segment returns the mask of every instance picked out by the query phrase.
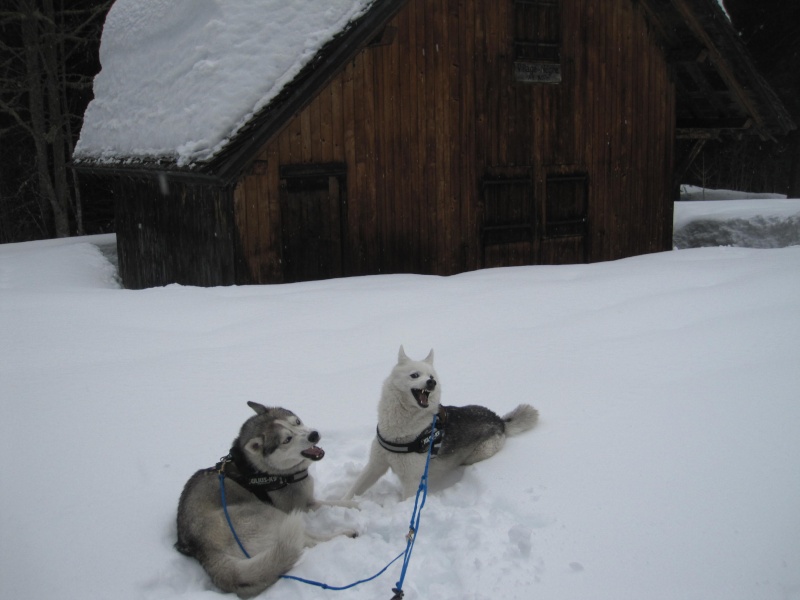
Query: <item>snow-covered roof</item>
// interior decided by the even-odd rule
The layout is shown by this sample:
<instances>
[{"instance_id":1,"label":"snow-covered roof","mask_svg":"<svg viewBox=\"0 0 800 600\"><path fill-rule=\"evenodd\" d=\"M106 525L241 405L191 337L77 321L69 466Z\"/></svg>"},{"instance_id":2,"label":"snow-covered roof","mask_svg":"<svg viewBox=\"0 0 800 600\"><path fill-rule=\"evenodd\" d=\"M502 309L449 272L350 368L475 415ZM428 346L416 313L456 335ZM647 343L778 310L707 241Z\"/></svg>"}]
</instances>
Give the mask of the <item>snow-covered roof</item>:
<instances>
[{"instance_id":1,"label":"snow-covered roof","mask_svg":"<svg viewBox=\"0 0 800 600\"><path fill-rule=\"evenodd\" d=\"M167 159L183 166L211 159L261 109L269 104L318 52L327 43L368 10L375 0L117 0L107 16L100 49L101 70L94 80L94 98L85 112L83 127L74 154L76 160L113 161L121 159Z\"/></svg>"}]
</instances>

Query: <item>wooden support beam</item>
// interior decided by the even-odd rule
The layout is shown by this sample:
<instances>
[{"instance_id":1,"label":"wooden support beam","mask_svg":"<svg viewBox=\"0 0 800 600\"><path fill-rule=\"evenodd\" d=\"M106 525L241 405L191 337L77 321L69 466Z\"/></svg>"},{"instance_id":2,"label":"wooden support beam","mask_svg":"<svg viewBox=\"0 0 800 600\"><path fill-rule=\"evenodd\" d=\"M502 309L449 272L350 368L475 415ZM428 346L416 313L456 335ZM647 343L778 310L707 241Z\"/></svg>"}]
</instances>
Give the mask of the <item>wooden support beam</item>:
<instances>
[{"instance_id":1,"label":"wooden support beam","mask_svg":"<svg viewBox=\"0 0 800 600\"><path fill-rule=\"evenodd\" d=\"M687 119L678 119L677 126L677 130L714 130L716 131L734 129L739 130L749 129L752 125L752 118L743 118L701 119L703 118Z\"/></svg>"},{"instance_id":2,"label":"wooden support beam","mask_svg":"<svg viewBox=\"0 0 800 600\"><path fill-rule=\"evenodd\" d=\"M698 19L696 14L687 4L686 0L672 0L673 4L679 12L695 37L705 46L709 53L709 58L722 79L730 89L733 96L742 108L744 112L752 117L760 131L766 131L765 125L758 111L732 71L730 66L724 58L714 42Z\"/></svg>"},{"instance_id":3,"label":"wooden support beam","mask_svg":"<svg viewBox=\"0 0 800 600\"><path fill-rule=\"evenodd\" d=\"M699 155L708 140L706 139L697 139L688 155L682 160L680 164L676 166L674 173L674 185L677 186L682 183L686 174L695 160Z\"/></svg>"}]
</instances>

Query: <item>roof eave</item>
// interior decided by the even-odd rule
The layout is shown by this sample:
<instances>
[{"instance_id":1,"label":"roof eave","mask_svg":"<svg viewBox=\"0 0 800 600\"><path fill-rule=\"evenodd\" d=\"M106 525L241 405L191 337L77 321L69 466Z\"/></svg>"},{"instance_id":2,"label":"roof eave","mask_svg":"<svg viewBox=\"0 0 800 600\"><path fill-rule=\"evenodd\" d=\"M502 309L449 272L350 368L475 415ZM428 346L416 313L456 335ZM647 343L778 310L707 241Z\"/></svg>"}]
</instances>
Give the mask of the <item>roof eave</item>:
<instances>
[{"instance_id":1,"label":"roof eave","mask_svg":"<svg viewBox=\"0 0 800 600\"><path fill-rule=\"evenodd\" d=\"M194 168L188 167L179 167L174 160L140 160L132 161L128 159L112 161L101 161L89 158L81 158L71 162L70 167L79 174L102 177L127 177L139 179L160 179L167 178L173 181L181 181L189 183L202 183L223 186L228 183L212 173L207 173L201 170L198 166Z\"/></svg>"}]
</instances>

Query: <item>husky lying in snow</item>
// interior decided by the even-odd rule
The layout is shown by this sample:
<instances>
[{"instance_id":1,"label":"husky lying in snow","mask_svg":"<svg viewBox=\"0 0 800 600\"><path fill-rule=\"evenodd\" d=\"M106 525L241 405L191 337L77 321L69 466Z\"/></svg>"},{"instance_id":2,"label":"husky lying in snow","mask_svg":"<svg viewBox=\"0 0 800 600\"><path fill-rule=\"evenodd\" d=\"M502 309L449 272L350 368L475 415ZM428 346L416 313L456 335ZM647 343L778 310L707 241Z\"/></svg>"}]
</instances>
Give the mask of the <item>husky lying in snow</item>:
<instances>
[{"instance_id":1,"label":"husky lying in snow","mask_svg":"<svg viewBox=\"0 0 800 600\"><path fill-rule=\"evenodd\" d=\"M428 479L433 483L458 466L471 464L491 457L503 447L506 437L516 435L532 428L538 420L538 411L530 405L521 404L502 418L487 408L475 405L460 407L440 405L441 388L433 364L433 349L423 361L411 361L400 346L397 364L384 382L378 408L377 437L373 440L367 465L343 499L348 500L364 493L390 468L401 479L404 499L416 493L423 472L429 445L433 441ZM438 414L436 431L430 432L433 414Z\"/></svg>"},{"instance_id":2,"label":"husky lying in snow","mask_svg":"<svg viewBox=\"0 0 800 600\"><path fill-rule=\"evenodd\" d=\"M305 426L295 414L283 408L269 408L253 402L247 404L257 413L244 423L228 455L216 467L196 472L185 485L178 505L176 549L198 560L217 587L226 592L235 592L242 598L252 597L263 591L294 566L304 548L334 538L309 535L300 512L319 506L313 495L313 481L307 470L311 462L323 459L324 451L315 445L320 439L319 433ZM219 472L225 475L224 485L229 516L242 545L251 558L247 558L237 543L225 517L221 502ZM345 532L352 537L355 532Z\"/></svg>"}]
</instances>

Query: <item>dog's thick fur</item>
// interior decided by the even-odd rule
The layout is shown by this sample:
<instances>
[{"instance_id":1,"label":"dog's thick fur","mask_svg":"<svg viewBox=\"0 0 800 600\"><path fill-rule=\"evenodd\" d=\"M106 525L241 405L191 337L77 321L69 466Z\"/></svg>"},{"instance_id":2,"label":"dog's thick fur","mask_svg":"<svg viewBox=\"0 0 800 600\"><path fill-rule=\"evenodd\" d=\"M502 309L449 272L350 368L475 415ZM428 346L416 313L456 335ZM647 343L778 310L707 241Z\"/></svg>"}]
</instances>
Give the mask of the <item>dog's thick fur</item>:
<instances>
[{"instance_id":1,"label":"dog's thick fur","mask_svg":"<svg viewBox=\"0 0 800 600\"><path fill-rule=\"evenodd\" d=\"M538 422L538 410L527 404L521 404L502 418L486 407L474 405L460 407L444 406L446 418L443 439L437 455L431 459L429 469L429 480L434 483L456 467L475 463L491 457L503 447L506 438L531 429ZM378 433L385 440L398 444L410 443L430 426L434 415L440 410L441 388L433 363L433 349L423 361L414 361L408 358L401 345L398 355L398 362L384 383L378 407ZM372 444L367 464L344 499L349 500L364 493L390 468L401 479L403 499L413 495L418 488L427 455L420 452L396 453L383 448L376 436Z\"/></svg>"},{"instance_id":2,"label":"dog's thick fur","mask_svg":"<svg viewBox=\"0 0 800 600\"><path fill-rule=\"evenodd\" d=\"M180 498L177 517L177 550L198 560L219 589L246 598L259 594L292 568L304 548L333 537L321 538L308 534L301 512L320 505L314 498L313 481L311 475L275 491L266 491L248 486L249 477L290 476L304 471L314 461L323 458L324 452L315 445L320 439L318 432L306 427L294 413L282 408L269 408L253 402L247 403L257 414L246 421L233 443L229 460L224 463L225 485L228 512L238 536L251 558L246 558L236 541L223 512L218 468L199 470L187 482Z\"/></svg>"}]
</instances>

